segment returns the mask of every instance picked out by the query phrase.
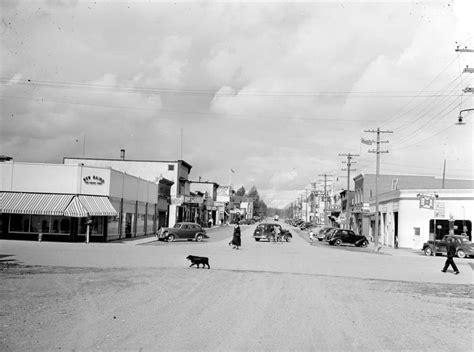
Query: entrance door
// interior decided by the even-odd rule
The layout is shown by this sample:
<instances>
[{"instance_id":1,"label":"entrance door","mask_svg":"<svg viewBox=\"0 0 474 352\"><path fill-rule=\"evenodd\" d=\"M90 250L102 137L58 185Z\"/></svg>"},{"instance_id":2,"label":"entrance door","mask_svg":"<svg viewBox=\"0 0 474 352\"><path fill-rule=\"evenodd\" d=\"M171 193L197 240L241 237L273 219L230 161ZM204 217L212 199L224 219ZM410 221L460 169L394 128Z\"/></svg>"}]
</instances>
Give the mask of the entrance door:
<instances>
[{"instance_id":1,"label":"entrance door","mask_svg":"<svg viewBox=\"0 0 474 352\"><path fill-rule=\"evenodd\" d=\"M398 241L399 243L398 234L398 212L394 212L393 214L394 214L394 248L398 248Z\"/></svg>"}]
</instances>

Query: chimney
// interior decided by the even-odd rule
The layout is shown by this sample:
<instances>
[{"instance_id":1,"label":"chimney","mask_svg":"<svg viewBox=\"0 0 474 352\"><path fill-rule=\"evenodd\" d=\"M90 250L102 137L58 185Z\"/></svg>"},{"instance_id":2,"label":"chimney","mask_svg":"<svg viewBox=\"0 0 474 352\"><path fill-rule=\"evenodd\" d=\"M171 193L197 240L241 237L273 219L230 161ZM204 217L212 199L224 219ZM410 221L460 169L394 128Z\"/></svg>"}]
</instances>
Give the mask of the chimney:
<instances>
[{"instance_id":1,"label":"chimney","mask_svg":"<svg viewBox=\"0 0 474 352\"><path fill-rule=\"evenodd\" d=\"M120 158L123 160L125 160L125 149L121 149L120 152Z\"/></svg>"}]
</instances>

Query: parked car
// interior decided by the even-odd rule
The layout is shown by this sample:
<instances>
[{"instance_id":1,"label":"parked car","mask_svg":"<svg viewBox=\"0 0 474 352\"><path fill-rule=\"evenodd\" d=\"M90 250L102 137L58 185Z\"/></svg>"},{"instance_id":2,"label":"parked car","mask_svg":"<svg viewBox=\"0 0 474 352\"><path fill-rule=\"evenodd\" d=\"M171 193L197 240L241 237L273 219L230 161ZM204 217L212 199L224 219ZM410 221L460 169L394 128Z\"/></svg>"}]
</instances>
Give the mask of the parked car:
<instances>
[{"instance_id":1,"label":"parked car","mask_svg":"<svg viewBox=\"0 0 474 352\"><path fill-rule=\"evenodd\" d=\"M316 226L313 223L309 222L304 222L298 226L302 230L306 230L310 228Z\"/></svg>"},{"instance_id":2,"label":"parked car","mask_svg":"<svg viewBox=\"0 0 474 352\"><path fill-rule=\"evenodd\" d=\"M362 235L358 235L351 230L345 229L339 229L339 228L331 231L331 236L328 241L329 244L339 246L342 244L353 244L358 247L367 247L369 243L368 239Z\"/></svg>"},{"instance_id":3,"label":"parked car","mask_svg":"<svg viewBox=\"0 0 474 352\"><path fill-rule=\"evenodd\" d=\"M253 236L256 241L260 241L262 239L269 239L274 227L279 227L282 238L287 242L289 242L292 238L291 232L287 230L282 228L281 225L273 223L260 223L262 224L258 224L254 231L254 232Z\"/></svg>"},{"instance_id":4,"label":"parked car","mask_svg":"<svg viewBox=\"0 0 474 352\"><path fill-rule=\"evenodd\" d=\"M329 233L333 230L338 229L333 227L328 226L320 228L316 236L319 241L323 241L328 233Z\"/></svg>"},{"instance_id":5,"label":"parked car","mask_svg":"<svg viewBox=\"0 0 474 352\"><path fill-rule=\"evenodd\" d=\"M467 256L474 256L474 243L468 240L467 237L459 235L446 235L440 240L436 240L434 245L432 239L424 244L422 250L424 251L425 255L429 256L439 254L447 254L447 239L451 237L454 238L456 246L456 254L459 258L463 258Z\"/></svg>"},{"instance_id":6,"label":"parked car","mask_svg":"<svg viewBox=\"0 0 474 352\"><path fill-rule=\"evenodd\" d=\"M244 219L239 221L239 225L248 225L253 224L256 222L252 219Z\"/></svg>"},{"instance_id":7,"label":"parked car","mask_svg":"<svg viewBox=\"0 0 474 352\"><path fill-rule=\"evenodd\" d=\"M199 242L205 239L209 238L205 231L199 224L190 222L178 222L172 227L163 227L158 231L157 235L157 239L164 241L171 242L177 239L195 240L195 241Z\"/></svg>"}]
</instances>

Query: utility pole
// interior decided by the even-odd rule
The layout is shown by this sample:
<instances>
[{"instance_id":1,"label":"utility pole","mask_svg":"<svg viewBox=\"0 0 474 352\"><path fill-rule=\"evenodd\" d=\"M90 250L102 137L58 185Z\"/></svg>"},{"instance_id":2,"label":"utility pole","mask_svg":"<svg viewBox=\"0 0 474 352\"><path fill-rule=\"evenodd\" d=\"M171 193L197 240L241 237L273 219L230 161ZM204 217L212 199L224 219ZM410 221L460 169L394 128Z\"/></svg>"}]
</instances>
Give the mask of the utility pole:
<instances>
[{"instance_id":1,"label":"utility pole","mask_svg":"<svg viewBox=\"0 0 474 352\"><path fill-rule=\"evenodd\" d=\"M337 154L340 156L346 156L347 160L346 165L347 165L347 169L342 169L342 171L348 170L347 171L347 181L346 202L346 221L347 229L350 229L350 220L351 216L349 200L350 200L350 171L354 171L357 169L351 169L351 165L356 162L351 163L351 159L356 156L361 156L358 154L344 153L346 154Z\"/></svg>"},{"instance_id":2,"label":"utility pole","mask_svg":"<svg viewBox=\"0 0 474 352\"><path fill-rule=\"evenodd\" d=\"M379 176L380 162L380 153L388 153L388 151L380 151L380 143L387 143L390 141L380 141L380 133L393 133L393 131L383 131L378 128L376 130L366 130L363 132L373 133L377 133L376 146L376 150L369 150L369 153L376 153L376 171L375 194L376 201L375 214L375 224L374 245L376 249L378 247L379 227L379 210L378 187ZM375 141L370 141L373 142Z\"/></svg>"},{"instance_id":3,"label":"utility pole","mask_svg":"<svg viewBox=\"0 0 474 352\"><path fill-rule=\"evenodd\" d=\"M324 223L327 224L327 187L327 177L330 176L334 176L332 175L325 174L321 174L317 176L324 176Z\"/></svg>"},{"instance_id":4,"label":"utility pole","mask_svg":"<svg viewBox=\"0 0 474 352\"><path fill-rule=\"evenodd\" d=\"M473 49L469 49L466 45L464 48L460 48L459 45L458 45L455 50L456 52L473 53L474 53L474 51ZM462 73L474 73L474 69L466 65L467 66L463 69ZM466 87L461 91L464 93L474 93L474 88L472 87ZM461 81L462 83L462 78Z\"/></svg>"}]
</instances>

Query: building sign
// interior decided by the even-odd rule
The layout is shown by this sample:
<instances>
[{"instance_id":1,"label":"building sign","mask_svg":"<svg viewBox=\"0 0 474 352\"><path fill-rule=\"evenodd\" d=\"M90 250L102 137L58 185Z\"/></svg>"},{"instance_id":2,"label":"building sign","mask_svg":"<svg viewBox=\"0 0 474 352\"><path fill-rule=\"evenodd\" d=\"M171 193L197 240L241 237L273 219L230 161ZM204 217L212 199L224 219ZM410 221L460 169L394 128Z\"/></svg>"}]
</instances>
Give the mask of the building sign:
<instances>
[{"instance_id":1,"label":"building sign","mask_svg":"<svg viewBox=\"0 0 474 352\"><path fill-rule=\"evenodd\" d=\"M84 183L88 184L89 185L102 185L106 182L105 181L102 177L94 175L90 176L87 176L83 178Z\"/></svg>"},{"instance_id":2,"label":"building sign","mask_svg":"<svg viewBox=\"0 0 474 352\"><path fill-rule=\"evenodd\" d=\"M436 206L435 215L436 218L444 218L445 216L445 203L443 202L438 202L440 201L436 202Z\"/></svg>"},{"instance_id":3,"label":"building sign","mask_svg":"<svg viewBox=\"0 0 474 352\"><path fill-rule=\"evenodd\" d=\"M398 189L398 180L399 182L398 178L393 178L392 181L391 186L391 190L393 191Z\"/></svg>"},{"instance_id":4,"label":"building sign","mask_svg":"<svg viewBox=\"0 0 474 352\"><path fill-rule=\"evenodd\" d=\"M174 197L174 195L171 199L171 204L174 205L181 206L183 204L184 198L180 196Z\"/></svg>"},{"instance_id":5,"label":"building sign","mask_svg":"<svg viewBox=\"0 0 474 352\"><path fill-rule=\"evenodd\" d=\"M419 208L428 209L434 209L434 197L432 196L424 195L420 195L419 198Z\"/></svg>"},{"instance_id":6,"label":"building sign","mask_svg":"<svg viewBox=\"0 0 474 352\"><path fill-rule=\"evenodd\" d=\"M199 196L190 196L186 198L189 198L188 202L191 203L202 204L203 202L203 198Z\"/></svg>"}]
</instances>

